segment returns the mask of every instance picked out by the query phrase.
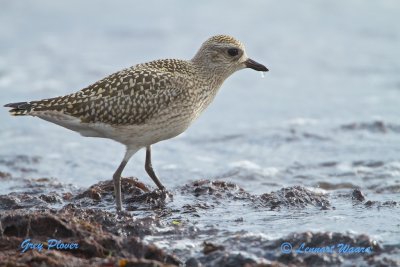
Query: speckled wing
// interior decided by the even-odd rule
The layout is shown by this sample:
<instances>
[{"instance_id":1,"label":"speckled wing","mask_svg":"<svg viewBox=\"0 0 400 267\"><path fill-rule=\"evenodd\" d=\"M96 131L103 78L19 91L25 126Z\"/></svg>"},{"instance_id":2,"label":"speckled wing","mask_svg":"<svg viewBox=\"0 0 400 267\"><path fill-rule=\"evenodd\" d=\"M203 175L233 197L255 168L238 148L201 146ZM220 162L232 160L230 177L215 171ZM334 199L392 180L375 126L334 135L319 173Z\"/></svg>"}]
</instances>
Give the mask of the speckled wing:
<instances>
[{"instance_id":1,"label":"speckled wing","mask_svg":"<svg viewBox=\"0 0 400 267\"><path fill-rule=\"evenodd\" d=\"M34 115L43 112L49 115L49 112L60 113L78 118L84 123L94 123L98 122L105 123L112 125L139 125L145 123L159 112L167 107L175 100L184 94L180 81L174 73L160 69L139 66L126 69L111 75L73 94L60 97L31 102L19 103L20 112L26 113L13 115ZM14 112L18 112L18 107L14 107Z\"/></svg>"}]
</instances>

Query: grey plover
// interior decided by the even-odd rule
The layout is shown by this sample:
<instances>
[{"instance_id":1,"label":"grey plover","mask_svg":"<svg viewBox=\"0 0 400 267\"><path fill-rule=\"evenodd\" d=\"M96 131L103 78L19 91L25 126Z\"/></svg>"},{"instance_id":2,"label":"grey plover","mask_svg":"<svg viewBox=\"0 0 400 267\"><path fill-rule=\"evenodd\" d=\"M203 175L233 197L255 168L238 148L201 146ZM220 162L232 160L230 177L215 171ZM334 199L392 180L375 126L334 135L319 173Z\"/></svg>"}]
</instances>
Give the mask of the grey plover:
<instances>
[{"instance_id":1,"label":"grey plover","mask_svg":"<svg viewBox=\"0 0 400 267\"><path fill-rule=\"evenodd\" d=\"M268 68L247 57L244 45L233 37L225 35L217 35L206 40L191 60L168 59L158 60L132 66L115 73L75 93L63 96L36 101L13 103L4 106L11 108L10 113L17 116L24 115L36 116L43 119L80 133L82 136L108 138L126 145L126 152L122 161L113 176L115 195L117 210L122 210L121 181L121 174L129 160L139 149L146 148L145 170L160 190L165 190L153 169L151 161L151 146L157 142L175 137L185 131L207 106L211 103L225 79L235 72L245 68L266 72Z\"/></svg>"}]
</instances>

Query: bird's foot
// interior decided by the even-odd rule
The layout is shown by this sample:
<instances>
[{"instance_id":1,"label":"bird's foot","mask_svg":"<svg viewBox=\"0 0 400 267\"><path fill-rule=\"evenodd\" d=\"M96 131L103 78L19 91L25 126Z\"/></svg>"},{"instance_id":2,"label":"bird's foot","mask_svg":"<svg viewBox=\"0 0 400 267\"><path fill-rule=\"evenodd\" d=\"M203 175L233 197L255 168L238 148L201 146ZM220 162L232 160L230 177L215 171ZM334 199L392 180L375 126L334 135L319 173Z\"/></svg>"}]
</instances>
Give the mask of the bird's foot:
<instances>
[{"instance_id":1,"label":"bird's foot","mask_svg":"<svg viewBox=\"0 0 400 267\"><path fill-rule=\"evenodd\" d=\"M172 192L169 191L164 187L156 189L153 192L158 195L164 200L167 200L169 198L173 199L173 195Z\"/></svg>"},{"instance_id":2,"label":"bird's foot","mask_svg":"<svg viewBox=\"0 0 400 267\"><path fill-rule=\"evenodd\" d=\"M130 216L130 214L127 210L123 209L119 210L117 208L116 213L118 216Z\"/></svg>"}]
</instances>

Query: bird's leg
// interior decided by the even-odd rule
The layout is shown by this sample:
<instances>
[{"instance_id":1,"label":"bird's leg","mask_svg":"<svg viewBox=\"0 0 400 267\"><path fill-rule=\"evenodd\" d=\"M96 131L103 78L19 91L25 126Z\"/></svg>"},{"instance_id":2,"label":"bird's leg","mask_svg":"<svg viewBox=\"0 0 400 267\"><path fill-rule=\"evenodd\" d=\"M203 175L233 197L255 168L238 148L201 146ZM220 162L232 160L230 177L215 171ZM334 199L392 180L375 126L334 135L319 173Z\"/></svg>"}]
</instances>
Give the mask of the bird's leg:
<instances>
[{"instance_id":1,"label":"bird's leg","mask_svg":"<svg viewBox=\"0 0 400 267\"><path fill-rule=\"evenodd\" d=\"M116 171L113 176L114 187L115 197L117 209L119 211L123 210L122 209L122 203L121 184L121 174L129 160L134 153L133 151L129 150L127 150L125 155L124 158Z\"/></svg>"},{"instance_id":2,"label":"bird's leg","mask_svg":"<svg viewBox=\"0 0 400 267\"><path fill-rule=\"evenodd\" d=\"M127 163L127 161L123 160L116 171L113 176L114 186L115 197L117 209L119 211L123 210L122 209L122 204L121 185L121 176L122 172L125 167Z\"/></svg>"},{"instance_id":3,"label":"bird's leg","mask_svg":"<svg viewBox=\"0 0 400 267\"><path fill-rule=\"evenodd\" d=\"M147 146L146 149L146 154L145 169L148 174L160 190L165 190L165 188L161 183L158 178L153 169L151 161L151 146Z\"/></svg>"}]
</instances>

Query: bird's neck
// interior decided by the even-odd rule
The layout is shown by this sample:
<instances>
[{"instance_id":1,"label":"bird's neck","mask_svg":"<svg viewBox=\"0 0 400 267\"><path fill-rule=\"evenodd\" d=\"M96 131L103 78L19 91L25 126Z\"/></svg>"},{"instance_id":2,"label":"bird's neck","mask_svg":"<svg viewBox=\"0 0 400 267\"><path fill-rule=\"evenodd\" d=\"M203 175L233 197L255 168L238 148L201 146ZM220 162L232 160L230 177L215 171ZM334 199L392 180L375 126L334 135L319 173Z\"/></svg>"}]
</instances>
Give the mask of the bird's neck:
<instances>
[{"instance_id":1,"label":"bird's neck","mask_svg":"<svg viewBox=\"0 0 400 267\"><path fill-rule=\"evenodd\" d=\"M210 84L212 88L218 89L222 84L232 73L228 70L224 68L219 68L212 65L202 60L202 58L195 57L190 61L196 70L198 76L201 76L203 80Z\"/></svg>"}]
</instances>

